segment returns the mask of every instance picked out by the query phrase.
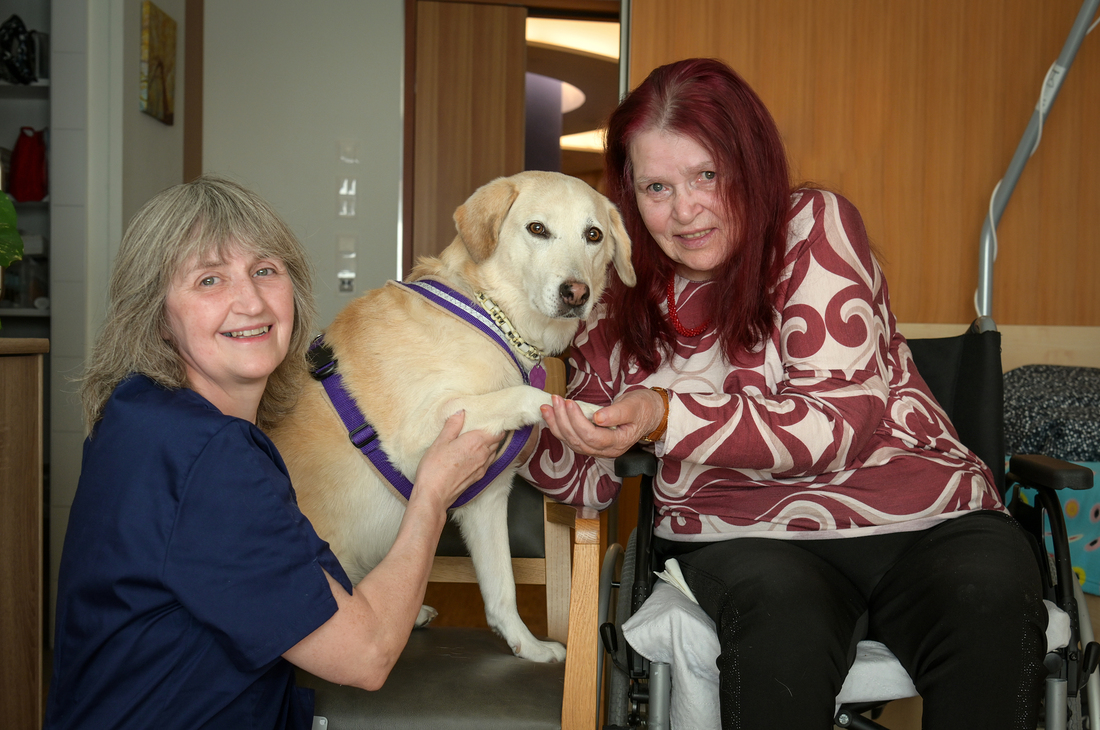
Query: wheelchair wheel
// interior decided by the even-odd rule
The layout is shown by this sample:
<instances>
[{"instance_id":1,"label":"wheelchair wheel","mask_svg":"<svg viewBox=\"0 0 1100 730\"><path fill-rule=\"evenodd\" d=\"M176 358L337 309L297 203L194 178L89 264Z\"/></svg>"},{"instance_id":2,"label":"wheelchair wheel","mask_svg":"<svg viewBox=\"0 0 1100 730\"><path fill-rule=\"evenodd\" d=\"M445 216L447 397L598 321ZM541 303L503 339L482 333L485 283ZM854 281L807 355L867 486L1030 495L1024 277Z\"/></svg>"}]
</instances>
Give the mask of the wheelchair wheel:
<instances>
[{"instance_id":1,"label":"wheelchair wheel","mask_svg":"<svg viewBox=\"0 0 1100 730\"><path fill-rule=\"evenodd\" d=\"M612 726L626 727L630 713L629 688L629 679L626 673L618 667L626 665L626 642L622 635L621 626L631 615L631 587L634 581L636 541L636 530L631 535L624 553L614 614L609 620L613 622L618 640L617 650L614 656L614 662L609 668L609 683L607 709L607 725Z\"/></svg>"}]
</instances>

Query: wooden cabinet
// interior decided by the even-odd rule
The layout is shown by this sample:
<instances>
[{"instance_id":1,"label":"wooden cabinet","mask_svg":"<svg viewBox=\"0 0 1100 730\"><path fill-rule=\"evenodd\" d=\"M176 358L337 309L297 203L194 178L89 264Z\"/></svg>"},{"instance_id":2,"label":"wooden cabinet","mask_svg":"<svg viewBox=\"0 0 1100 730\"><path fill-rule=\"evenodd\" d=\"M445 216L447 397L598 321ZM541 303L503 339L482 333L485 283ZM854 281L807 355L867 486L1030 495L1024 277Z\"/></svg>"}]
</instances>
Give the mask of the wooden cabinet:
<instances>
[{"instance_id":1,"label":"wooden cabinet","mask_svg":"<svg viewBox=\"0 0 1100 730\"><path fill-rule=\"evenodd\" d=\"M43 357L49 348L49 340L4 338L0 342L0 706L3 717L2 726L14 728L40 728L42 723L43 581Z\"/></svg>"}]
</instances>

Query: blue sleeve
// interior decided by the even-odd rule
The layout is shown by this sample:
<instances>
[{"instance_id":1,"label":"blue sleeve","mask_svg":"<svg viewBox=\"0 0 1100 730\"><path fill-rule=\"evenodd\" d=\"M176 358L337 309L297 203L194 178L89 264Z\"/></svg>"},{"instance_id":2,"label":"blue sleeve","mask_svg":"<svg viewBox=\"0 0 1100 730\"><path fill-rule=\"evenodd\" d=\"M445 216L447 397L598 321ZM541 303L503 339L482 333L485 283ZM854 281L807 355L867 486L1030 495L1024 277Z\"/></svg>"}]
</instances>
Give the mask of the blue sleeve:
<instances>
[{"instance_id":1,"label":"blue sleeve","mask_svg":"<svg viewBox=\"0 0 1100 730\"><path fill-rule=\"evenodd\" d=\"M326 543L320 539L298 507L284 466L273 445L244 421L234 421L216 433L195 461L184 487L165 558L163 580L193 617L210 629L241 668L253 669L267 665L335 614L337 607L322 567L351 592L350 582Z\"/></svg>"}]
</instances>

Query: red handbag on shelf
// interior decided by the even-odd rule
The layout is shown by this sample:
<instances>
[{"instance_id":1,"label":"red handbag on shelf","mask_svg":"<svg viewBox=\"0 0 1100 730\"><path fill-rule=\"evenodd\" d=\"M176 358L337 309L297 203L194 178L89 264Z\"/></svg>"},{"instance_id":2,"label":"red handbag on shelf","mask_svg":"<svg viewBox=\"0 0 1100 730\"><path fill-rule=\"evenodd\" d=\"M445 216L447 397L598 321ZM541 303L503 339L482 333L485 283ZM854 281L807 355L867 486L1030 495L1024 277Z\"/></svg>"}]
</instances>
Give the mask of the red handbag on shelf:
<instances>
[{"instance_id":1,"label":"red handbag on shelf","mask_svg":"<svg viewBox=\"0 0 1100 730\"><path fill-rule=\"evenodd\" d=\"M35 131L32 127L22 127L11 155L11 183L9 192L15 200L21 202L42 201L48 193L46 142L46 129Z\"/></svg>"}]
</instances>

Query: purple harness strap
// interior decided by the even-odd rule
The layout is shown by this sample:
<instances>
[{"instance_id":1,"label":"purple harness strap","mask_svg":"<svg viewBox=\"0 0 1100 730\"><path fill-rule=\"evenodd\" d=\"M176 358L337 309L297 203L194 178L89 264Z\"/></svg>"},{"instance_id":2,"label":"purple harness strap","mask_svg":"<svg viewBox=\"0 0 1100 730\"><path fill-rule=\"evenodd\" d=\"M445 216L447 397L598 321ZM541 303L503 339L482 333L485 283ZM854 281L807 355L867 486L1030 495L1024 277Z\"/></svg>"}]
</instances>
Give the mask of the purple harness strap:
<instances>
[{"instance_id":1,"label":"purple harness strap","mask_svg":"<svg viewBox=\"0 0 1100 730\"><path fill-rule=\"evenodd\" d=\"M394 489L408 500L412 494L413 483L393 465L379 443L377 433L367 421L350 394L344 386L331 349L324 344L323 335L319 335L311 345L309 353L312 376L321 382L330 400L348 431L350 442L367 457L378 472ZM508 345L499 329L475 304L457 292L435 280L422 280L398 285L420 294L458 318L487 335L510 356L523 377L524 383L541 387L545 380L545 372L540 364L533 369L530 377ZM470 487L451 505L451 509L463 506L475 497L510 465L522 449L531 432L531 426L526 426L512 433L503 452L481 479Z\"/></svg>"},{"instance_id":2,"label":"purple harness strap","mask_svg":"<svg viewBox=\"0 0 1100 730\"><path fill-rule=\"evenodd\" d=\"M529 376L507 343L500 329L482 308L461 294L435 279L422 279L414 282L392 282L396 285L420 294L456 317L479 330L490 338L510 356L524 379L524 383L540 389L545 386L545 370L540 363L532 369Z\"/></svg>"}]
</instances>

